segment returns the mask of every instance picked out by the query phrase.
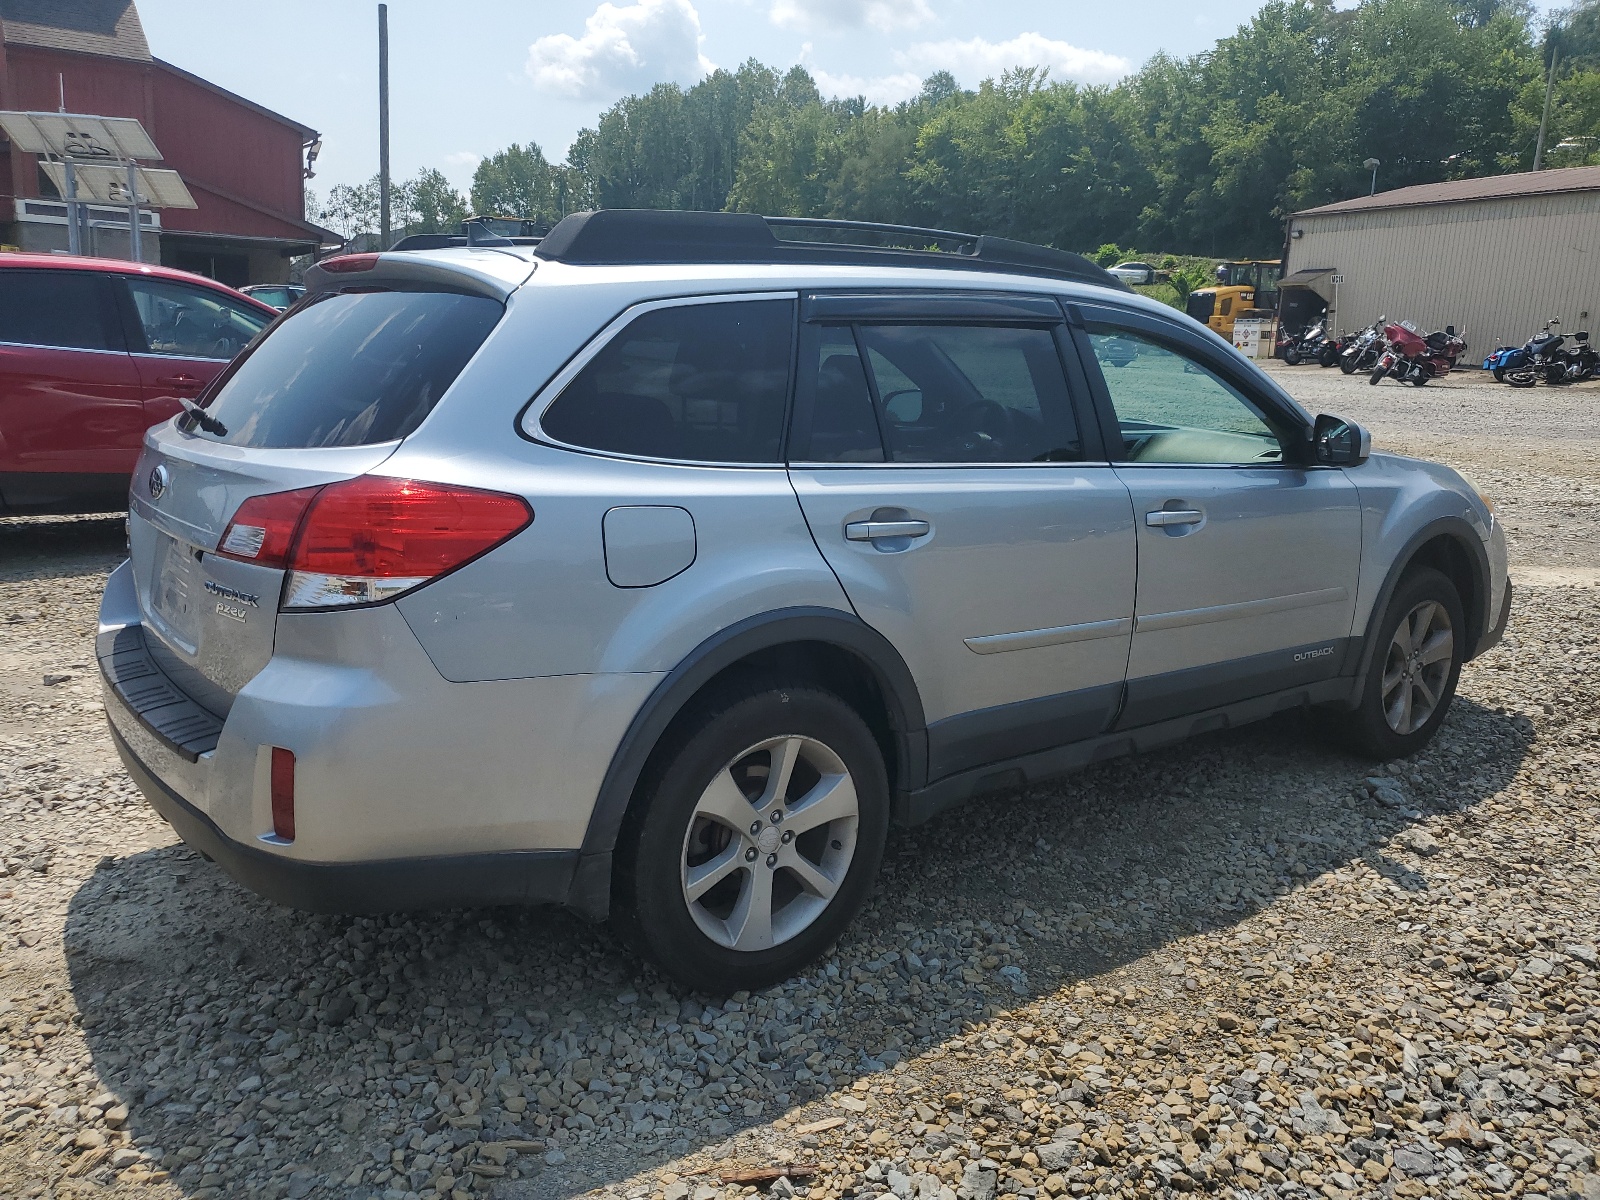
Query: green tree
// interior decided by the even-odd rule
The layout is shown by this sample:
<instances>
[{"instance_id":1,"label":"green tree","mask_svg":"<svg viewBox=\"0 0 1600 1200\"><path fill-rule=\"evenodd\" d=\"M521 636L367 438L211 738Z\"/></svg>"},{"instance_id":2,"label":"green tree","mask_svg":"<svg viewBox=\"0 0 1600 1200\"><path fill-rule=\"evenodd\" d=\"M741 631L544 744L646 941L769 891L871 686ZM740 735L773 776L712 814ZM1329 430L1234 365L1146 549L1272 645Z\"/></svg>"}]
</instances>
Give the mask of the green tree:
<instances>
[{"instance_id":1,"label":"green tree","mask_svg":"<svg viewBox=\"0 0 1600 1200\"><path fill-rule=\"evenodd\" d=\"M553 223L561 215L556 204L555 172L536 143L529 142L525 145L514 144L481 161L475 171L471 189L471 201L474 212L483 215L500 215Z\"/></svg>"},{"instance_id":2,"label":"green tree","mask_svg":"<svg viewBox=\"0 0 1600 1200\"><path fill-rule=\"evenodd\" d=\"M467 200L453 187L442 173L435 169L425 169L404 185L408 202L405 227L406 233L452 233L458 231L462 220L468 215Z\"/></svg>"}]
</instances>

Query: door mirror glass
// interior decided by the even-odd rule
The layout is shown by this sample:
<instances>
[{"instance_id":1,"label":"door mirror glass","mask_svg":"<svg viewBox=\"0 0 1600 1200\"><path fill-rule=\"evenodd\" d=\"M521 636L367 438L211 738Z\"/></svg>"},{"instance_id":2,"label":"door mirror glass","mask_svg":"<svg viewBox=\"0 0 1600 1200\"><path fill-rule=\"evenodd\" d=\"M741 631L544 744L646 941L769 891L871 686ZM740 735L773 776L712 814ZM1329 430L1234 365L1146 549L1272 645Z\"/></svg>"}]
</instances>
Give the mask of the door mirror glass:
<instances>
[{"instance_id":1,"label":"door mirror glass","mask_svg":"<svg viewBox=\"0 0 1600 1200\"><path fill-rule=\"evenodd\" d=\"M1328 414L1317 416L1313 433L1313 449L1316 462L1321 465L1342 466L1355 466L1365 462L1370 454L1370 434L1363 427Z\"/></svg>"},{"instance_id":2,"label":"door mirror glass","mask_svg":"<svg viewBox=\"0 0 1600 1200\"><path fill-rule=\"evenodd\" d=\"M921 389L909 388L885 395L884 412L891 422L898 425L912 424L920 420L923 406Z\"/></svg>"}]
</instances>

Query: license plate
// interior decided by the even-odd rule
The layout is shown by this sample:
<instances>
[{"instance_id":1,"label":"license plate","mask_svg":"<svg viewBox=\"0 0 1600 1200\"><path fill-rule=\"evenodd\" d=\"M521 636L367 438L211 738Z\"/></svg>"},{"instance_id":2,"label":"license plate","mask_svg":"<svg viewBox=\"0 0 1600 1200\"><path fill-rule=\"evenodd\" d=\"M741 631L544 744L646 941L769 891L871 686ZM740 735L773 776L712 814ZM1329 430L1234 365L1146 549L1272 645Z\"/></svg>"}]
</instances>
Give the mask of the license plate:
<instances>
[{"instance_id":1,"label":"license plate","mask_svg":"<svg viewBox=\"0 0 1600 1200\"><path fill-rule=\"evenodd\" d=\"M152 574L153 584L151 601L156 614L168 631L192 650L197 641L200 614L197 605L201 602L194 578L195 565L192 549L184 542L165 534L161 534L155 550Z\"/></svg>"}]
</instances>

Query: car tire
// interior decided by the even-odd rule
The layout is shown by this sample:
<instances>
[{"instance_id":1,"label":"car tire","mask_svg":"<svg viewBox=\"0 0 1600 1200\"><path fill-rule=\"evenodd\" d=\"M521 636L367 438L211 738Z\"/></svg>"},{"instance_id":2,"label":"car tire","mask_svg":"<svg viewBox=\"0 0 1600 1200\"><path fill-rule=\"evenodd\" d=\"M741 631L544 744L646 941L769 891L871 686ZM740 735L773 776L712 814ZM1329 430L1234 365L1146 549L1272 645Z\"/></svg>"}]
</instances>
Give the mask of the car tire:
<instances>
[{"instance_id":1,"label":"car tire","mask_svg":"<svg viewBox=\"0 0 1600 1200\"><path fill-rule=\"evenodd\" d=\"M889 822L889 791L882 751L862 718L839 697L810 685L780 686L754 680L710 698L674 723L647 769L619 841L613 888L613 917L626 938L665 973L689 988L715 994L768 987L804 970L823 955L865 903L878 873ZM774 797L771 776L774 763L788 764L786 790Z\"/></svg>"},{"instance_id":2,"label":"car tire","mask_svg":"<svg viewBox=\"0 0 1600 1200\"><path fill-rule=\"evenodd\" d=\"M1466 624L1460 594L1449 578L1431 567L1416 567L1404 574L1379 623L1368 672L1356 707L1346 718L1347 740L1357 752L1381 761L1408 757L1420 751L1432 738L1448 712L1456 690L1466 649ZM1442 643L1438 636L1446 633L1450 636Z\"/></svg>"}]
</instances>

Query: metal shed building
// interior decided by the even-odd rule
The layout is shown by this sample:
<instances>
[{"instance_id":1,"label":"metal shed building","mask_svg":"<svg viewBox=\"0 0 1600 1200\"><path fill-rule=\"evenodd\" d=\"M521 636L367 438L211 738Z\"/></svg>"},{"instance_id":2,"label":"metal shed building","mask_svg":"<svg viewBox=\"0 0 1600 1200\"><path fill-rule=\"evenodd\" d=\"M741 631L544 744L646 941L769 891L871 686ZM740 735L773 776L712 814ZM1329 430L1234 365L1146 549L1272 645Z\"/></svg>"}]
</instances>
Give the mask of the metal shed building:
<instances>
[{"instance_id":1,"label":"metal shed building","mask_svg":"<svg viewBox=\"0 0 1600 1200\"><path fill-rule=\"evenodd\" d=\"M1468 360L1478 360L1499 344L1521 343L1551 317L1558 315L1569 333L1600 320L1600 166L1586 166L1418 185L1293 213L1289 220L1284 273L1285 297L1297 286L1309 288L1329 303L1329 320L1341 333L1362 327L1384 314L1391 320L1408 319L1427 332L1453 324L1468 339Z\"/></svg>"}]
</instances>

